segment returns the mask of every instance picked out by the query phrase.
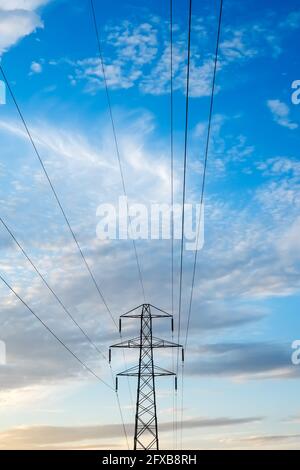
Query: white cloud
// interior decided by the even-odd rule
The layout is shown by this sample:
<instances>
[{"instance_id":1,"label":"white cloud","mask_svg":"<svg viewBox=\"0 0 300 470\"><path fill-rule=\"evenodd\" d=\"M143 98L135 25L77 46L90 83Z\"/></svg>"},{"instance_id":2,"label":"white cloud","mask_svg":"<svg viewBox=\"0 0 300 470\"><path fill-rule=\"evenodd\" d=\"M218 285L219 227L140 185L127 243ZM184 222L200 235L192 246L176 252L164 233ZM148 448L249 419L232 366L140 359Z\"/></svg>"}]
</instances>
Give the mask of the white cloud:
<instances>
[{"instance_id":1,"label":"white cloud","mask_svg":"<svg viewBox=\"0 0 300 470\"><path fill-rule=\"evenodd\" d=\"M300 178L300 163L297 159L285 156L281 157L270 158L264 161L257 164L259 170L262 170L264 173L264 175L273 176L285 176L289 174L293 177Z\"/></svg>"},{"instance_id":2,"label":"white cloud","mask_svg":"<svg viewBox=\"0 0 300 470\"><path fill-rule=\"evenodd\" d=\"M276 157L257 163L257 167L266 179L266 184L256 189L256 197L261 207L269 217L275 220L279 223L285 219L285 226L282 231L278 236L278 240L289 236L284 233L292 227L298 216L300 208L300 167L298 159L287 157ZM286 244L281 244L281 246Z\"/></svg>"},{"instance_id":3,"label":"white cloud","mask_svg":"<svg viewBox=\"0 0 300 470\"><path fill-rule=\"evenodd\" d=\"M170 52L168 24L159 18L149 16L146 22L137 25L128 21L123 21L120 25L106 27L102 36L104 58L108 83L112 89L138 87L142 93L157 95L169 93L170 89ZM226 70L237 61L240 65L256 58L266 56L276 58L282 53L281 36L288 32L280 28L281 35L273 33L279 27L272 19L268 18L260 21L244 24L238 29L223 25L220 47L218 70ZM190 96L195 97L208 96L210 93L213 68L215 33L201 17L194 17L193 39L191 54ZM85 82L87 92L92 93L104 87L100 65L97 56L77 61L73 65L74 70L70 78L72 84L77 84L81 81ZM185 91L186 69L186 34L181 24L174 24L173 63L173 82L174 90ZM288 19L295 23L297 14Z\"/></svg>"},{"instance_id":4,"label":"white cloud","mask_svg":"<svg viewBox=\"0 0 300 470\"><path fill-rule=\"evenodd\" d=\"M36 74L40 74L42 71L42 67L41 63L33 61L30 66L31 73Z\"/></svg>"},{"instance_id":5,"label":"white cloud","mask_svg":"<svg viewBox=\"0 0 300 470\"><path fill-rule=\"evenodd\" d=\"M277 99L272 99L274 100L269 100L267 101L267 105L271 112L273 116L274 121L281 125L281 126L289 128L290 130L294 130L298 128L298 124L291 121L290 118L290 110L288 106L283 102Z\"/></svg>"},{"instance_id":6,"label":"white cloud","mask_svg":"<svg viewBox=\"0 0 300 470\"><path fill-rule=\"evenodd\" d=\"M300 28L300 11L298 10L299 11L294 11L289 13L285 20L280 23L280 26L283 28L287 28L293 30Z\"/></svg>"},{"instance_id":7,"label":"white cloud","mask_svg":"<svg viewBox=\"0 0 300 470\"><path fill-rule=\"evenodd\" d=\"M121 61L130 61L130 63L134 57L134 62L140 66L151 62L156 56L158 48L158 32L155 26L149 23L143 23L135 27L130 22L126 21L121 25L114 28L110 31L107 37L107 42L112 45L118 51L117 58Z\"/></svg>"},{"instance_id":8,"label":"white cloud","mask_svg":"<svg viewBox=\"0 0 300 470\"><path fill-rule=\"evenodd\" d=\"M43 24L41 19L35 9L47 3L50 0L8 0L10 1L0 0L0 54L2 54L24 37L34 32L38 28L42 28Z\"/></svg>"},{"instance_id":9,"label":"white cloud","mask_svg":"<svg viewBox=\"0 0 300 470\"><path fill-rule=\"evenodd\" d=\"M155 26L149 23L144 23L136 26L125 20L120 26L107 29L106 46L113 52L111 58L105 61L105 69L107 82L110 88L131 88L142 75L142 68L152 62L157 55L158 47L158 32ZM99 58L95 57L77 61L74 65L75 70L70 78L73 85L79 80L83 80L87 81L86 92L95 93L98 89L104 87L101 65Z\"/></svg>"},{"instance_id":10,"label":"white cloud","mask_svg":"<svg viewBox=\"0 0 300 470\"><path fill-rule=\"evenodd\" d=\"M251 45L248 35L246 30L240 30L230 31L226 32L229 37L220 44L220 48L221 52L226 60L231 61L238 60L255 57L259 52L259 50Z\"/></svg>"},{"instance_id":11,"label":"white cloud","mask_svg":"<svg viewBox=\"0 0 300 470\"><path fill-rule=\"evenodd\" d=\"M44 5L50 1L48 0L0 0L0 9L7 10L33 10L39 7Z\"/></svg>"},{"instance_id":12,"label":"white cloud","mask_svg":"<svg viewBox=\"0 0 300 470\"><path fill-rule=\"evenodd\" d=\"M85 90L87 92L93 94L100 88L104 86L101 64L99 58L89 58L87 59L76 61L74 73L69 76L71 84L75 85L78 81L83 80L87 82ZM115 62L117 63L109 63L105 65L105 73L108 86L112 89L122 88L127 89L132 87L141 74L139 70L134 69L125 73L121 63Z\"/></svg>"},{"instance_id":13,"label":"white cloud","mask_svg":"<svg viewBox=\"0 0 300 470\"><path fill-rule=\"evenodd\" d=\"M195 288L194 314L201 307L201 315L193 316L190 340L194 341L200 327L203 334L219 334L224 328L241 331L244 325L247 334L266 313L254 304L258 300L299 292L300 287L296 261L288 255L298 246L296 236L298 223L288 233L282 225L282 218L270 224L258 211L253 218L256 200L250 194L244 207L230 207L230 201L207 198L207 243L202 253ZM34 137L60 197L114 315L135 305L137 293L137 277L132 252L125 243L98 243L95 234L96 221L95 210L101 200L113 202L121 192L120 178L108 124L96 122L94 127L101 130L101 135L93 142L93 128L85 134L60 123L59 128L47 123L31 126ZM8 203L3 205L3 213L29 253L47 276L49 283L60 295L82 325L105 348L116 339L117 334L112 328L77 254L30 146L25 144L26 136L14 122L1 121L1 130L5 138L10 138L17 155L22 155L17 175L12 171L8 175L0 197ZM12 401L22 402L22 389L54 383L59 385L81 376L81 369L57 344L50 341L48 336L15 299L1 286L1 311L4 319L1 333L10 345L10 357L15 367L0 372L2 387ZM156 145L160 150L152 151L155 139L153 118L139 114L139 121L121 114L118 134L130 199L166 201L169 196L169 161L160 142ZM68 343L85 360L98 367L92 351L88 349L55 302L43 287L19 252L2 233L1 242L2 266L9 281L13 281L19 292ZM147 294L159 305L168 309L170 250L153 242L138 245L143 273L147 281ZM292 165L287 162L273 162L261 170L265 178L270 177L265 172L280 172ZM285 198L283 208L285 213L290 213L293 202ZM186 257L185 262L186 276L191 273L191 260ZM218 115L213 126L220 127L225 118ZM9 159L5 159L7 170L16 162ZM4 156L9 155L10 144L3 148ZM176 164L175 173L176 180L180 175ZM244 139L239 139L237 145L245 145ZM21 193L16 184L10 184L11 180L22 187ZM9 395L12 389L21 393ZM105 369L100 368L100 373L106 375ZM262 378L266 378L267 372L262 371ZM268 193L267 183L262 189Z\"/></svg>"},{"instance_id":14,"label":"white cloud","mask_svg":"<svg viewBox=\"0 0 300 470\"><path fill-rule=\"evenodd\" d=\"M111 441L119 439L118 448L126 448L126 441L121 442L123 431L120 424L88 425L81 426L21 426L13 428L0 432L0 449L61 449L66 449L78 448L76 449L90 448L113 447ZM253 424L261 422L262 418L258 416L248 417L213 417L211 418L194 416L193 418L182 420L182 426L184 430L194 430L200 428L222 428L226 427L230 429L239 426ZM160 431L164 433L172 431L173 425L172 421L160 423ZM126 428L131 435L133 432L133 425L126 423ZM108 444L107 439L110 440Z\"/></svg>"}]
</instances>

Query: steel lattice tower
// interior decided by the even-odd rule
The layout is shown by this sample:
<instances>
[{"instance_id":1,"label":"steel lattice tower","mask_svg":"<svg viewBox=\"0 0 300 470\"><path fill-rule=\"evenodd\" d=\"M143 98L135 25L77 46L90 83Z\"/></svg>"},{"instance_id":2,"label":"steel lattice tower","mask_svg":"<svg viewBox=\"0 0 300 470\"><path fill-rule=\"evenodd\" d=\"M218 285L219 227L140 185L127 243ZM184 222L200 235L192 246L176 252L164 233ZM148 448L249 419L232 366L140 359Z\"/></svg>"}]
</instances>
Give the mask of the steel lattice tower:
<instances>
[{"instance_id":1,"label":"steel lattice tower","mask_svg":"<svg viewBox=\"0 0 300 470\"><path fill-rule=\"evenodd\" d=\"M110 348L139 348L139 364L124 371L117 374L116 381L116 388L118 388L118 376L132 376L138 378L137 391L135 423L134 442L134 450L138 450L159 449L158 429L156 399L155 384L155 377L160 376L175 376L175 386L177 389L177 379L175 373L154 365L153 349L158 348L175 348L182 347L181 345L152 336L152 318L170 318L173 332L173 317L166 312L150 304L143 304L120 316L119 325L120 333L122 328L122 318L131 318L140 319L140 336L112 345ZM109 351L109 360L111 360L111 349ZM184 359L183 348L182 350L182 360ZM154 313L151 312L154 308Z\"/></svg>"}]
</instances>

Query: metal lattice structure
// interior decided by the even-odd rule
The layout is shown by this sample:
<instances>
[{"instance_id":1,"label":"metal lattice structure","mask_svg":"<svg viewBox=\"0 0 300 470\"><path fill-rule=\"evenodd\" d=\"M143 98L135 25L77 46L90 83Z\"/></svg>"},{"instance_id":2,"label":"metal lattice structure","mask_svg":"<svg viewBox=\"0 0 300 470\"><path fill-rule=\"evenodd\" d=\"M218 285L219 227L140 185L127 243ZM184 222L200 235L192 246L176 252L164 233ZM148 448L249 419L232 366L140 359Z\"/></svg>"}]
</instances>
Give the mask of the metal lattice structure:
<instances>
[{"instance_id":1,"label":"metal lattice structure","mask_svg":"<svg viewBox=\"0 0 300 470\"><path fill-rule=\"evenodd\" d=\"M177 379L175 373L159 367L154 364L153 350L157 348L178 348L183 346L179 344L164 340L153 336L152 331L152 320L155 318L170 318L172 330L174 325L172 315L150 304L143 304L120 316L119 325L120 333L122 329L122 319L129 318L140 319L140 336L112 345L110 348L135 348L139 349L139 364L124 371L117 374L116 381L116 388L118 388L118 376L130 376L138 378L137 391L135 423L134 442L134 450L140 450L159 449L158 427L156 402L155 377L160 376L175 376L175 386L177 389ZM111 349L109 350L109 358L111 361ZM183 348L182 350L182 360L184 359Z\"/></svg>"}]
</instances>

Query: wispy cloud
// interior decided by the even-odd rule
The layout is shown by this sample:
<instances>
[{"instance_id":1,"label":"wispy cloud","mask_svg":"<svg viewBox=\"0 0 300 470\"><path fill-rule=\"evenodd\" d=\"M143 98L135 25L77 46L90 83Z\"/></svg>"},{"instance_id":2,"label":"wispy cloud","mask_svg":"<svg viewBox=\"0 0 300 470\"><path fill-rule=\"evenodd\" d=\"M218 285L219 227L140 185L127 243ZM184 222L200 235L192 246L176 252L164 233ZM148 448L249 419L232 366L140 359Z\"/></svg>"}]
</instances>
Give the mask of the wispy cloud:
<instances>
[{"instance_id":1,"label":"wispy cloud","mask_svg":"<svg viewBox=\"0 0 300 470\"><path fill-rule=\"evenodd\" d=\"M30 74L40 74L42 72L43 68L41 63L39 62L37 62L33 61L30 66Z\"/></svg>"},{"instance_id":2,"label":"wispy cloud","mask_svg":"<svg viewBox=\"0 0 300 470\"><path fill-rule=\"evenodd\" d=\"M226 376L236 380L265 379L300 378L300 369L294 366L291 361L291 349L290 344L283 345L272 343L245 343L218 343L205 345L199 348L198 353L194 351L194 361L189 364L187 368L187 372L193 375L208 376Z\"/></svg>"},{"instance_id":3,"label":"wispy cloud","mask_svg":"<svg viewBox=\"0 0 300 470\"><path fill-rule=\"evenodd\" d=\"M267 101L267 105L271 112L273 116L274 121L278 123L281 126L286 127L291 130L294 130L298 128L298 124L290 120L290 110L288 106L283 102L277 99L272 99L274 100L269 100Z\"/></svg>"},{"instance_id":4,"label":"wispy cloud","mask_svg":"<svg viewBox=\"0 0 300 470\"><path fill-rule=\"evenodd\" d=\"M105 443L106 439L120 438L119 448L122 447L121 440L123 432L121 425L111 424L109 425L98 425L74 427L52 426L24 426L7 430L0 433L0 449L26 449L69 448L80 448L85 444L87 448L91 448L111 447L111 444ZM189 420L183 420L182 425L183 429L212 428L241 426L253 423L258 423L262 421L262 417L249 417L233 418L222 417L218 418L197 418ZM160 432L166 432L171 431L173 427L173 422L164 422L160 424ZM131 434L133 432L132 425L127 424L126 427ZM92 442L91 447L86 442Z\"/></svg>"},{"instance_id":5,"label":"wispy cloud","mask_svg":"<svg viewBox=\"0 0 300 470\"><path fill-rule=\"evenodd\" d=\"M259 434L255 433L244 437L237 436L225 438L220 439L221 446L232 449L253 449L276 450L294 450L299 449L299 440L300 434Z\"/></svg>"},{"instance_id":6,"label":"wispy cloud","mask_svg":"<svg viewBox=\"0 0 300 470\"><path fill-rule=\"evenodd\" d=\"M105 46L104 60L108 85L113 89L127 89L137 85L142 93L157 95L169 93L170 69L170 49L168 33L169 24L155 16L148 16L147 21L140 24L136 24L127 20L116 26L106 27L103 34L103 42ZM276 59L281 53L281 37L270 33L270 26L271 20L263 20L259 22L255 22L243 26L238 29L227 26L223 28L220 46L219 70L226 70L233 64L238 62L240 66L258 57L270 55ZM209 96L210 92L213 68L213 50L211 46L215 38L214 32L211 26L216 18L210 16L209 21L205 24L202 17L193 17L194 26L193 30L194 38L191 56L190 95L194 97ZM100 61L96 56L73 61L73 71L68 75L73 85L83 82L87 93L95 93L104 86ZM186 75L186 38L181 25L175 23L174 28L173 63L173 83L174 89L184 92ZM281 34L286 30L281 26ZM277 27L272 23L272 28Z\"/></svg>"},{"instance_id":7,"label":"wispy cloud","mask_svg":"<svg viewBox=\"0 0 300 470\"><path fill-rule=\"evenodd\" d=\"M280 26L280 27L290 29L292 30L300 28L300 11L298 10L294 11L291 11L283 21L281 21Z\"/></svg>"},{"instance_id":8,"label":"wispy cloud","mask_svg":"<svg viewBox=\"0 0 300 470\"><path fill-rule=\"evenodd\" d=\"M282 211L290 213L291 223L283 229L280 218L275 217L270 230L270 220L263 217L251 217L258 199L261 207L272 215L278 205L268 206L268 198L274 174L293 179L285 183L296 190L295 175L299 171L296 160L276 158L257 164L257 169L264 177L263 183L255 189L252 196L242 211L212 197L207 200L207 243L203 251L196 281L194 311L201 307L201 314L194 317L192 324L191 342L199 331L218 331L253 325L268 315L268 310L256 304L257 300L298 292L300 287L295 254L298 250L297 221L292 222L294 211L294 200L289 198L281 199ZM127 245L117 242L99 243L96 238L96 208L99 200L113 202L121 191L120 178L112 144L107 137L109 131L104 125L103 134L97 143L76 129L61 126L57 128L45 122L35 126L31 129L58 190L93 269L115 313L120 311L120 306L114 293L116 288L124 293L123 304L129 307L134 304L136 275L134 263ZM17 232L25 247L34 257L52 285L75 310L76 316L84 312L85 324L89 332L96 331L100 343L107 347L114 334L108 321L105 337L93 313L100 308L103 319L106 314L98 300L65 229L61 225L61 221L46 183L35 160L30 147L23 147L25 136L21 128L12 121L1 121L0 126L6 138L13 137L15 145L19 142L23 150L19 176L11 175L18 185L12 185L9 191L11 203L15 201L13 210L20 215ZM128 126L119 133L126 174L130 171L130 197L136 201L142 193L144 201L155 199L165 201L169 196L168 161L163 158L161 152L148 152L148 139L152 139L155 126L145 118L131 122L124 116ZM11 353L18 364L18 368L4 370L2 383L9 389L74 378L77 365L66 361L63 375L57 357L62 354L54 344L36 361L30 356L20 362L23 350L27 350L26 343L22 346L26 329L21 318L28 324L30 337L31 323L21 306L4 292L8 301L3 307L11 318L13 329L6 329L7 343L13 345ZM47 312L47 320L56 325L58 305L45 291L41 299L41 286L22 256L1 231L1 245L4 252L2 261L5 272L29 302L43 314ZM147 287L158 303L164 305L168 301L156 289L157 282L167 286L168 253L163 249L165 245L157 246L155 257L152 246L141 244L139 249L143 256L143 268L147 274ZM82 341L60 311L61 325L58 329L83 357L93 361L92 351L86 350ZM35 337L36 348L43 348L45 338L43 333ZM4 211L14 230L15 218L11 218L11 206L7 206ZM42 192L46 196L42 204L36 205ZM11 339L22 334L22 340L16 342ZM234 154L229 159L242 163ZM29 214L23 209L29 205L32 209ZM105 269L97 262L105 259ZM166 270L159 268L163 259ZM278 354L277 369L282 365ZM222 233L222 239L216 239L217 233ZM174 178L179 179L177 166ZM187 270L192 260L187 258ZM267 365L264 374L270 374ZM221 128L216 120L216 130ZM48 362L48 367L44 368L44 361ZM143 178L139 177L143 168ZM243 140L240 145L247 146Z\"/></svg>"},{"instance_id":9,"label":"wispy cloud","mask_svg":"<svg viewBox=\"0 0 300 470\"><path fill-rule=\"evenodd\" d=\"M46 4L50 0L1 0L0 5L0 54L2 54L24 37L34 32L38 28L43 28L43 23L39 15L36 11L37 8Z\"/></svg>"}]
</instances>

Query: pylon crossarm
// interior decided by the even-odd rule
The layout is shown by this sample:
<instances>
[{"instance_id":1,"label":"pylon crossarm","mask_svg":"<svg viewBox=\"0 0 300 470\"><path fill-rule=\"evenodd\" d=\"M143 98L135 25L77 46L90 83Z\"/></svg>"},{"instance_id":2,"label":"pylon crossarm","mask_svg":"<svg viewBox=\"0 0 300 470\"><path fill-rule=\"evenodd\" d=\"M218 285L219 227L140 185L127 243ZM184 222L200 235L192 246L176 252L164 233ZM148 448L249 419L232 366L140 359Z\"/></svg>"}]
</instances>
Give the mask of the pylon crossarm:
<instances>
[{"instance_id":1,"label":"pylon crossarm","mask_svg":"<svg viewBox=\"0 0 300 470\"><path fill-rule=\"evenodd\" d=\"M138 337L134 338L120 342L110 346L112 348L140 348L140 339L141 338Z\"/></svg>"},{"instance_id":2,"label":"pylon crossarm","mask_svg":"<svg viewBox=\"0 0 300 470\"><path fill-rule=\"evenodd\" d=\"M162 313L164 315L155 314L151 313L152 318L155 317L172 317L174 316L165 311L151 304L151 308L153 308L158 311Z\"/></svg>"},{"instance_id":3,"label":"pylon crossarm","mask_svg":"<svg viewBox=\"0 0 300 470\"><path fill-rule=\"evenodd\" d=\"M152 373L152 370L143 371L142 375L147 377L151 377L152 375L157 376L172 376L176 375L176 373L162 368L158 366L154 366L154 370ZM130 368L117 374L117 376L131 376L135 377L139 375L139 368L138 366L134 366Z\"/></svg>"},{"instance_id":4,"label":"pylon crossarm","mask_svg":"<svg viewBox=\"0 0 300 470\"><path fill-rule=\"evenodd\" d=\"M140 339L141 338L137 337L109 346L112 348L136 348L140 349L141 347L146 348L144 347L150 346L145 341L141 343ZM178 347L182 348L182 345L169 341L155 337L153 337L152 342L152 348L168 348L166 347L174 348L178 348ZM148 351L143 354L148 354Z\"/></svg>"},{"instance_id":5,"label":"pylon crossarm","mask_svg":"<svg viewBox=\"0 0 300 470\"><path fill-rule=\"evenodd\" d=\"M137 376L138 374L138 370L139 370L138 366L134 366L130 368L117 374L117 376Z\"/></svg>"},{"instance_id":6,"label":"pylon crossarm","mask_svg":"<svg viewBox=\"0 0 300 470\"><path fill-rule=\"evenodd\" d=\"M149 309L150 307L154 309L158 312L161 312L159 313L152 313L151 311L151 318L162 318L167 317L171 318L173 316L172 315L165 311L151 304L147 304ZM143 306L141 305L137 307L128 311L120 316L120 318L141 318L141 313L133 313L135 312ZM145 317L147 316L147 312L144 316Z\"/></svg>"},{"instance_id":7,"label":"pylon crossarm","mask_svg":"<svg viewBox=\"0 0 300 470\"><path fill-rule=\"evenodd\" d=\"M134 312L142 307L142 305L139 305L139 306L128 311L120 316L120 318L139 318L140 316L140 314L133 314L133 312Z\"/></svg>"},{"instance_id":8,"label":"pylon crossarm","mask_svg":"<svg viewBox=\"0 0 300 470\"><path fill-rule=\"evenodd\" d=\"M169 347L178 348L182 348L182 345L162 339L155 337L153 337L152 340L152 347L155 348L165 348Z\"/></svg>"}]
</instances>

